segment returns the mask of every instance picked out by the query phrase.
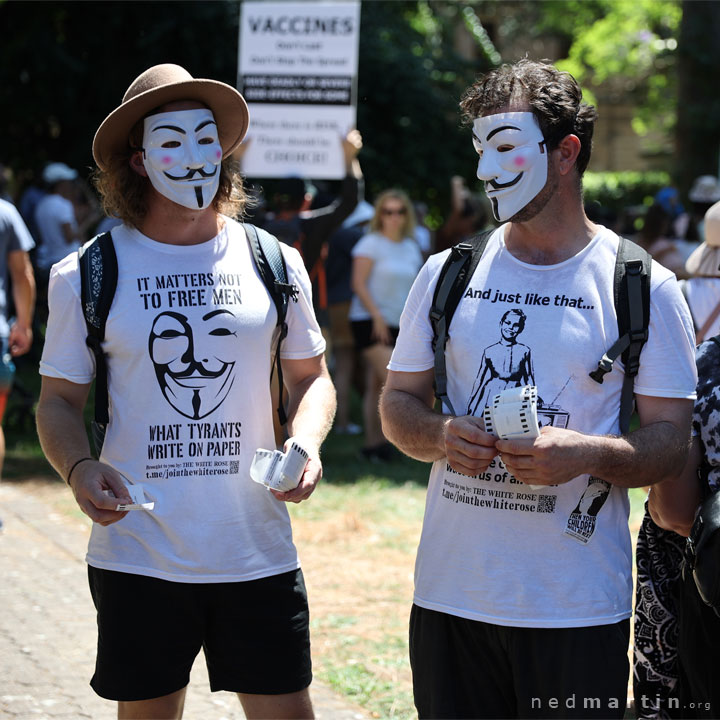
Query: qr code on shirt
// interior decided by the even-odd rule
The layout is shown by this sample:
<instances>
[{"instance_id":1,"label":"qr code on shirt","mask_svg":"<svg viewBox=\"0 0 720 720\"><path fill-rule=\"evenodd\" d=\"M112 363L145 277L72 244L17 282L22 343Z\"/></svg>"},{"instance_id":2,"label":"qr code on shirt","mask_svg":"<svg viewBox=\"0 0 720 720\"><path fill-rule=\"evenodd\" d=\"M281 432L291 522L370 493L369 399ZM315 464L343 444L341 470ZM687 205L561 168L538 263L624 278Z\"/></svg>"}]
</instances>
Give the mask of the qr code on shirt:
<instances>
[{"instance_id":1,"label":"qr code on shirt","mask_svg":"<svg viewBox=\"0 0 720 720\"><path fill-rule=\"evenodd\" d=\"M552 513L555 511L557 495L547 495L543 494L539 495L537 511L539 513Z\"/></svg>"},{"instance_id":2,"label":"qr code on shirt","mask_svg":"<svg viewBox=\"0 0 720 720\"><path fill-rule=\"evenodd\" d=\"M235 460L233 461L229 461L229 473L232 474L237 474L239 471L239 461Z\"/></svg>"}]
</instances>

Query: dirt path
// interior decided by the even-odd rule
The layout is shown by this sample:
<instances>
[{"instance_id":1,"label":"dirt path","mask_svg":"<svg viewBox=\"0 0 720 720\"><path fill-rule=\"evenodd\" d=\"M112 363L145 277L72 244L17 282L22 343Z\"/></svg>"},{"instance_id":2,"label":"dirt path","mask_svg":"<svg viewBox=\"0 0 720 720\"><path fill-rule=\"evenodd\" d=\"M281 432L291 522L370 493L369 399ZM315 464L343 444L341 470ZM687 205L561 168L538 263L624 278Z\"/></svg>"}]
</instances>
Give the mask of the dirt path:
<instances>
[{"instance_id":1,"label":"dirt path","mask_svg":"<svg viewBox=\"0 0 720 720\"><path fill-rule=\"evenodd\" d=\"M88 685L94 663L96 637L94 611L87 585L84 557L89 531L89 521L76 514L71 494L61 483L38 478L0 483L0 514L5 525L0 537L0 690L0 718L89 718L104 720L116 717L115 704L97 697ZM236 697L231 692L210 693L204 661L199 657L194 666L187 698L185 718L209 720L238 720L244 717ZM350 704L317 681L310 687L317 717L323 720L362 720L370 715Z\"/></svg>"}]
</instances>

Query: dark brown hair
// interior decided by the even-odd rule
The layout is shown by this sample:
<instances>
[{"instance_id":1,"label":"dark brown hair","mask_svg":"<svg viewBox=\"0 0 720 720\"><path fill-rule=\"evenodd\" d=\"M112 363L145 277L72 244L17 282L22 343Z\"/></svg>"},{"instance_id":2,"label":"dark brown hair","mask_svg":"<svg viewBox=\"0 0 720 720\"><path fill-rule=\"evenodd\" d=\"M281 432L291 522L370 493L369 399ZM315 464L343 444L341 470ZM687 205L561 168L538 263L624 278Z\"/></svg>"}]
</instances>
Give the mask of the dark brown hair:
<instances>
[{"instance_id":1,"label":"dark brown hair","mask_svg":"<svg viewBox=\"0 0 720 720\"><path fill-rule=\"evenodd\" d=\"M549 150L554 150L563 138L570 134L576 135L582 144L576 163L579 175L583 174L590 160L594 125L597 119L597 112L593 106L582 102L582 92L577 82L569 73L560 71L548 61L533 61L526 58L512 64L505 64L480 77L465 93L459 104L465 121L469 123L481 116L494 113L514 104L527 104L537 119Z\"/></svg>"}]
</instances>

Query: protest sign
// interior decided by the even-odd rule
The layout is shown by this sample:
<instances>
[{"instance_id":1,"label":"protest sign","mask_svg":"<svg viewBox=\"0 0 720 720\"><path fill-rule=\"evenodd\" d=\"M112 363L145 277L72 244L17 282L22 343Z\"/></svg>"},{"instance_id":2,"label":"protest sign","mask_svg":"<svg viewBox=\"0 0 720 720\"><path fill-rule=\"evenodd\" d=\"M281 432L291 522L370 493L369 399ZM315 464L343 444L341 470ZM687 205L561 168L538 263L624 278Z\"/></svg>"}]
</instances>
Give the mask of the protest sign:
<instances>
[{"instance_id":1,"label":"protest sign","mask_svg":"<svg viewBox=\"0 0 720 720\"><path fill-rule=\"evenodd\" d=\"M243 159L243 173L249 177L270 178L296 175L316 179L338 179L345 175L341 139L356 123L356 89L360 11L360 2L268 2L244 1L241 6L238 76L238 86L250 108L249 144Z\"/></svg>"}]
</instances>

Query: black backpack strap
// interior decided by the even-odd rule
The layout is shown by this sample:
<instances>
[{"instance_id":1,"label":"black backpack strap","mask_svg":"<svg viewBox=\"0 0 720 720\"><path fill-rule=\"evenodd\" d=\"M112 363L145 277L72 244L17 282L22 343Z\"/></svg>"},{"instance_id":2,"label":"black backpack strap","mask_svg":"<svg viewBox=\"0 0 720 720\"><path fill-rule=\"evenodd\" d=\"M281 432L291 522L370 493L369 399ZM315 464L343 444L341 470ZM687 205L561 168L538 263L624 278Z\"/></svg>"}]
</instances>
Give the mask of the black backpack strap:
<instances>
[{"instance_id":1,"label":"black backpack strap","mask_svg":"<svg viewBox=\"0 0 720 720\"><path fill-rule=\"evenodd\" d=\"M614 362L620 355L626 370L621 393L620 416L620 432L625 435L628 431L633 408L634 396L634 379L639 369L641 351L648 337L650 306L651 257L643 248L620 236L616 260L614 279L614 298L617 317L619 338L605 353L598 363L598 367L590 373L590 377L597 382L602 384L605 374L611 371Z\"/></svg>"},{"instance_id":2,"label":"black backpack strap","mask_svg":"<svg viewBox=\"0 0 720 720\"><path fill-rule=\"evenodd\" d=\"M107 357L102 348L107 320L117 286L118 273L117 260L111 234L107 232L92 239L78 250L81 284L81 302L87 329L86 343L93 353L96 365L95 386L94 419L91 425L93 441L97 455L101 452L109 417Z\"/></svg>"},{"instance_id":3,"label":"black backpack strap","mask_svg":"<svg viewBox=\"0 0 720 720\"><path fill-rule=\"evenodd\" d=\"M453 247L441 270L435 290L430 311L430 320L433 331L432 347L434 352L434 376L435 395L448 409L452 415L456 414L447 394L447 375L445 355L446 345L449 338L449 328L455 311L472 277L489 239L494 230L490 230L479 234L470 240L458 244Z\"/></svg>"},{"instance_id":4,"label":"black backpack strap","mask_svg":"<svg viewBox=\"0 0 720 720\"><path fill-rule=\"evenodd\" d=\"M257 269L272 299L277 311L277 326L279 330L277 343L270 376L277 369L279 388L279 398L277 410L281 424L286 424L287 418L282 399L283 385L282 366L280 360L280 346L288 331L286 319L288 304L291 299L296 302L298 298L298 288L293 284L288 283L287 269L283 255L277 238L266 231L251 224L243 223L244 227Z\"/></svg>"}]
</instances>

